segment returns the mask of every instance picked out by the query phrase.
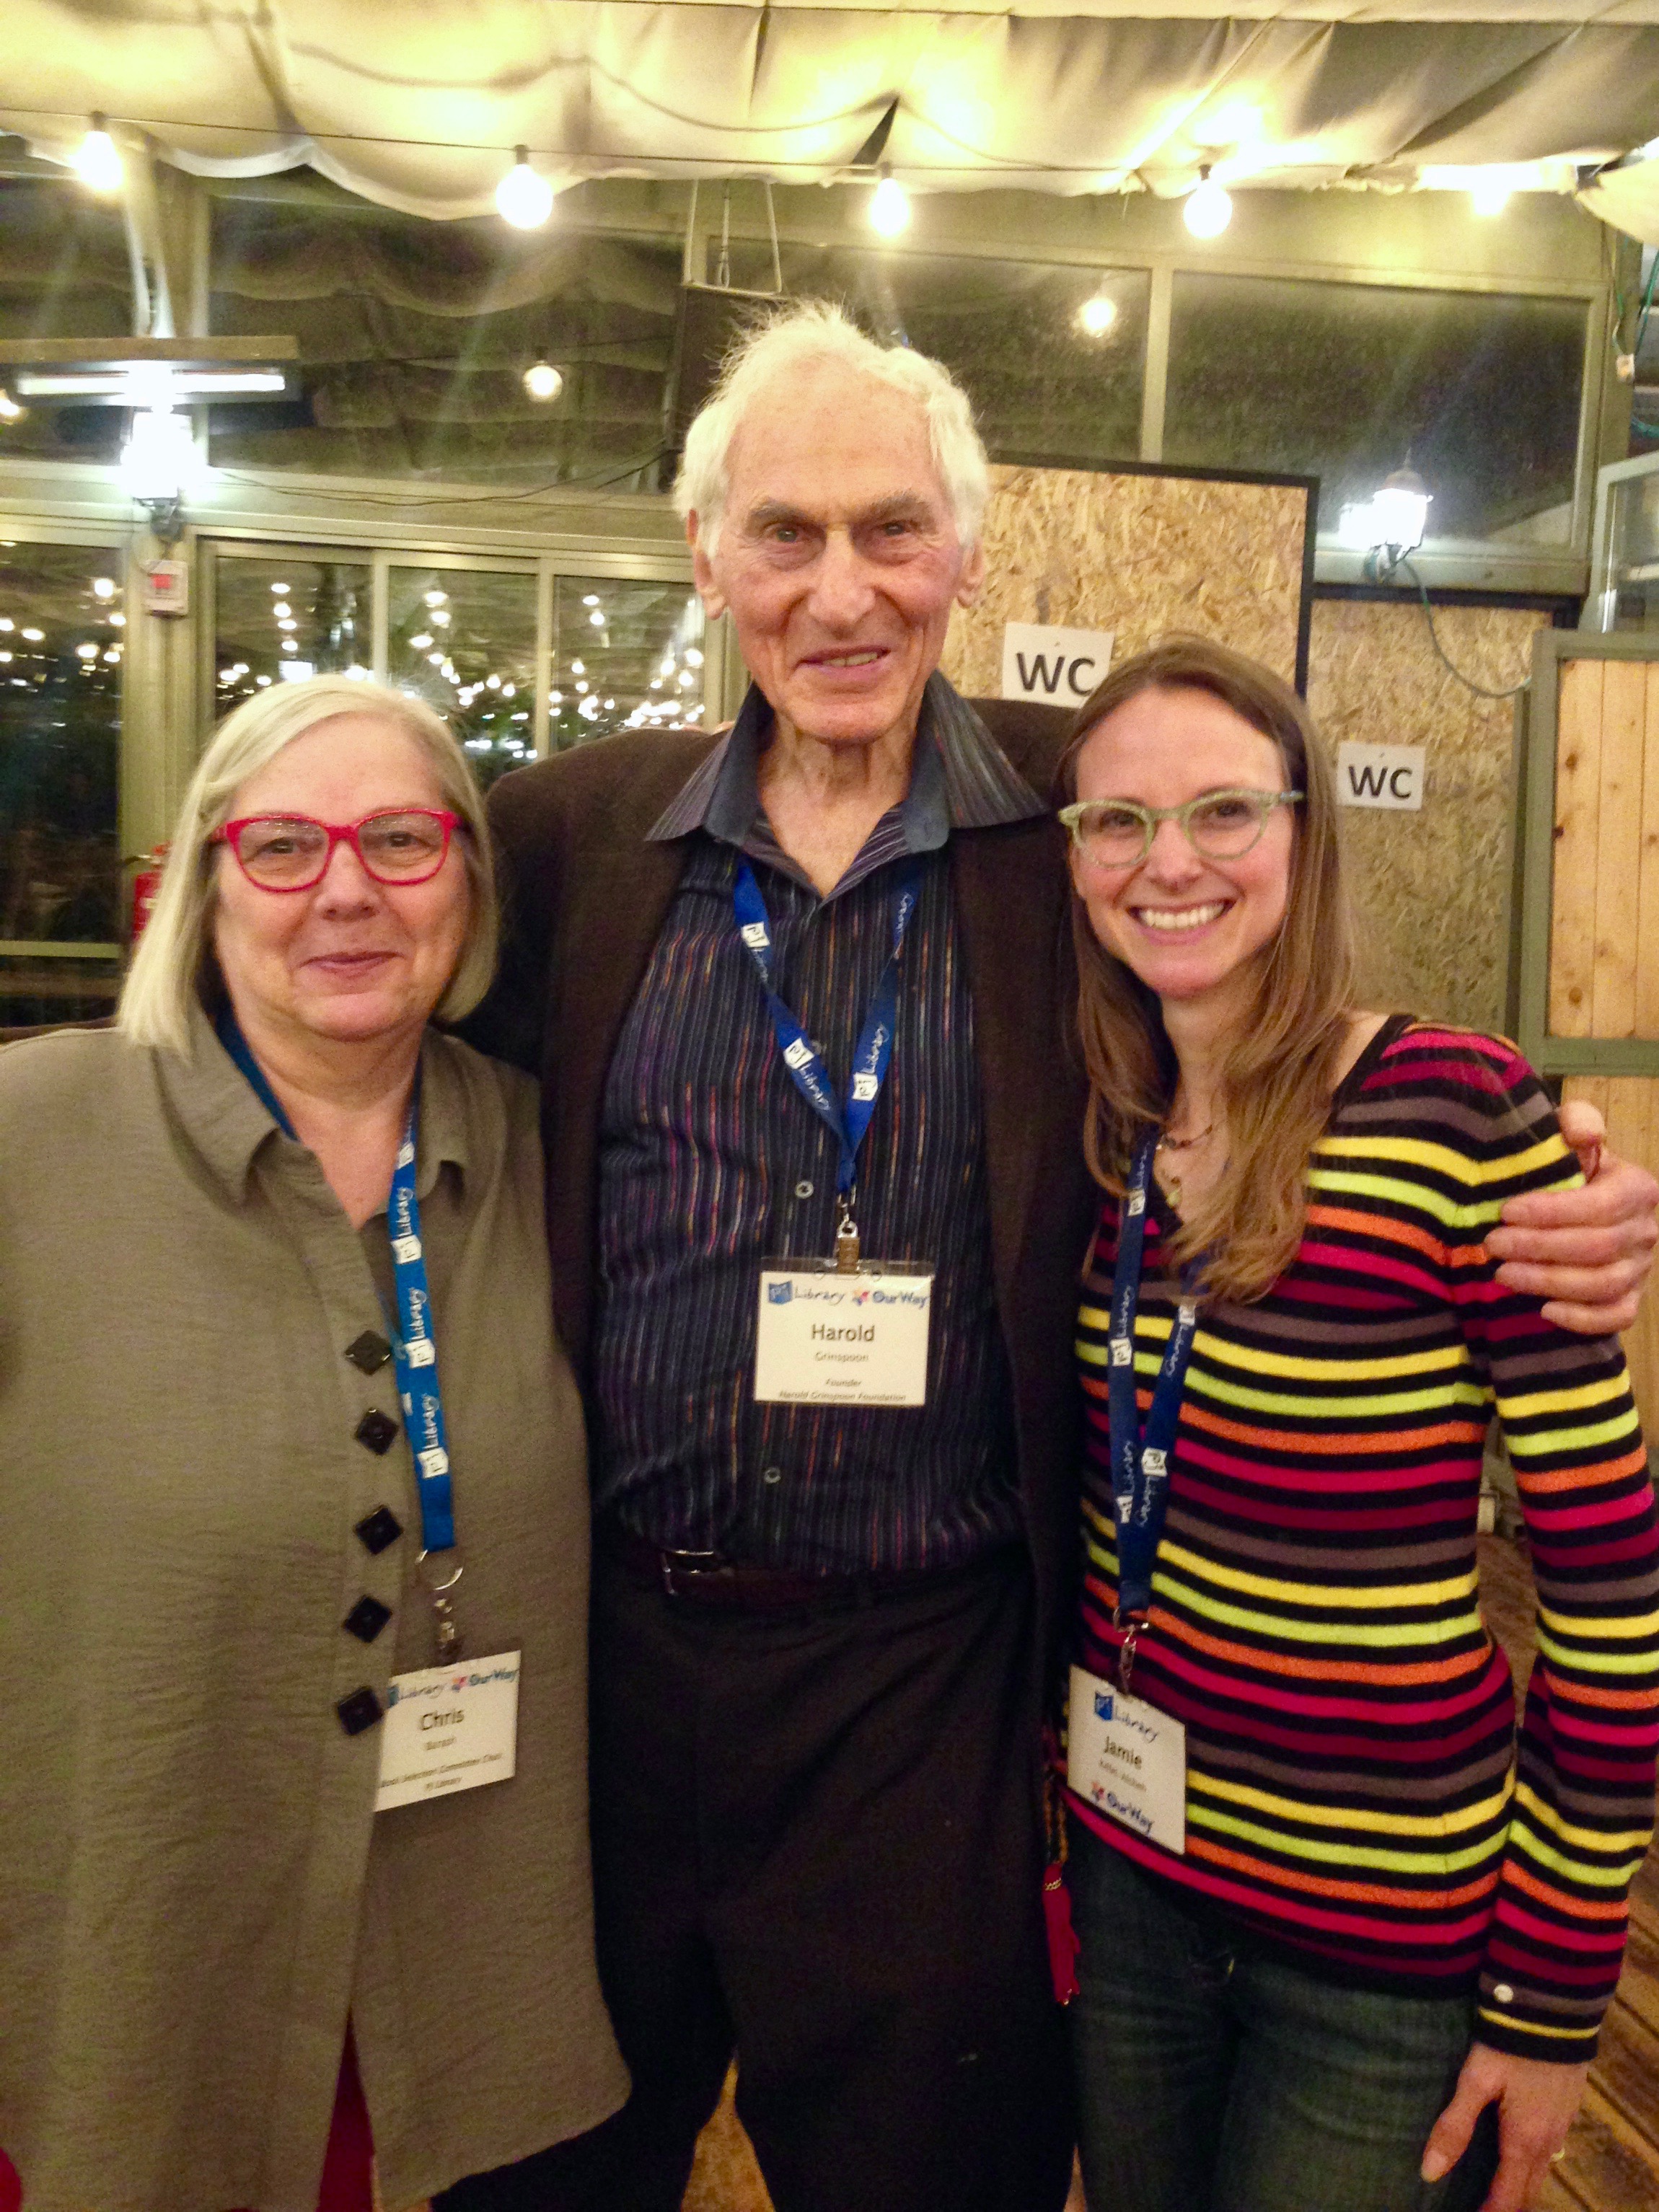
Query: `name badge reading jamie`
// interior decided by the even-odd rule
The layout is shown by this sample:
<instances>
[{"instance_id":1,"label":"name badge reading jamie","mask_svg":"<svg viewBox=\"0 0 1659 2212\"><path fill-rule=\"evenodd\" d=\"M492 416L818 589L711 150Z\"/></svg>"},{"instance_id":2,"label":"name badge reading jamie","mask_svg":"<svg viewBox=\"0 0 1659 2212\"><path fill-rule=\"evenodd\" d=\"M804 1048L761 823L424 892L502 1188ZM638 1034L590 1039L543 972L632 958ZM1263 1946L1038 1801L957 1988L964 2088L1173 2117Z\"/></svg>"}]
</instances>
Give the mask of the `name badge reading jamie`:
<instances>
[{"instance_id":1,"label":"name badge reading jamie","mask_svg":"<svg viewBox=\"0 0 1659 2212\"><path fill-rule=\"evenodd\" d=\"M397 1675L392 1679L381 1733L381 1753L375 1812L507 1780L514 1773L520 1654L515 1651Z\"/></svg>"},{"instance_id":2,"label":"name badge reading jamie","mask_svg":"<svg viewBox=\"0 0 1659 2212\"><path fill-rule=\"evenodd\" d=\"M1129 1830L1176 1854L1185 1856L1185 1725L1075 1665L1070 1672L1066 1775L1072 1790Z\"/></svg>"},{"instance_id":3,"label":"name badge reading jamie","mask_svg":"<svg viewBox=\"0 0 1659 2212\"><path fill-rule=\"evenodd\" d=\"M853 1273L838 1273L832 1263L789 1261L763 1269L760 1283L754 1398L761 1402L920 1407L926 1403L928 1334L933 1276L931 1269L900 1263L872 1262Z\"/></svg>"}]
</instances>

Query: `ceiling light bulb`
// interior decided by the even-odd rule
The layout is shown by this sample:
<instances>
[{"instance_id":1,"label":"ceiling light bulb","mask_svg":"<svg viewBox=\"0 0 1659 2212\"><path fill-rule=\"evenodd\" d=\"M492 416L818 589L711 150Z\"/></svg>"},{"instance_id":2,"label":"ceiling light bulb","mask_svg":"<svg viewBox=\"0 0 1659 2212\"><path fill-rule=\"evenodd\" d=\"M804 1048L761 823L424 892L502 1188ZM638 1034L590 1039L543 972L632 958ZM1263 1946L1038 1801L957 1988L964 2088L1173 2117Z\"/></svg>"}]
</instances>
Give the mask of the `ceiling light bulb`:
<instances>
[{"instance_id":1,"label":"ceiling light bulb","mask_svg":"<svg viewBox=\"0 0 1659 2212\"><path fill-rule=\"evenodd\" d=\"M125 177L119 154L107 131L105 116L95 112L91 118L91 126L74 157L73 167L82 183L94 191L106 194L119 191Z\"/></svg>"},{"instance_id":2,"label":"ceiling light bulb","mask_svg":"<svg viewBox=\"0 0 1659 2212\"><path fill-rule=\"evenodd\" d=\"M435 588L427 592L423 596L423 603L429 608L435 609L447 604L448 596L446 592Z\"/></svg>"},{"instance_id":3,"label":"ceiling light bulb","mask_svg":"<svg viewBox=\"0 0 1659 2212\"><path fill-rule=\"evenodd\" d=\"M911 219L911 209L908 197L902 185L884 168L878 183L870 202L868 213L871 224L882 236L896 236L908 227Z\"/></svg>"},{"instance_id":4,"label":"ceiling light bulb","mask_svg":"<svg viewBox=\"0 0 1659 2212\"><path fill-rule=\"evenodd\" d=\"M564 380L561 371L543 359L539 359L525 370L523 379L525 389L532 398L542 402L550 402L557 398L562 392Z\"/></svg>"},{"instance_id":5,"label":"ceiling light bulb","mask_svg":"<svg viewBox=\"0 0 1659 2212\"><path fill-rule=\"evenodd\" d=\"M273 603L272 610L274 617L279 619L289 617L292 612L291 605L287 600L278 599Z\"/></svg>"},{"instance_id":6,"label":"ceiling light bulb","mask_svg":"<svg viewBox=\"0 0 1659 2212\"><path fill-rule=\"evenodd\" d=\"M1494 216L1504 212L1511 195L1511 188L1504 172L1500 171L1492 176L1480 179L1470 189L1471 210L1479 216Z\"/></svg>"},{"instance_id":7,"label":"ceiling light bulb","mask_svg":"<svg viewBox=\"0 0 1659 2212\"><path fill-rule=\"evenodd\" d=\"M273 594L279 597L286 596L292 587L286 582L273 582L270 587Z\"/></svg>"},{"instance_id":8,"label":"ceiling light bulb","mask_svg":"<svg viewBox=\"0 0 1659 2212\"><path fill-rule=\"evenodd\" d=\"M1078 325L1085 335L1097 337L1103 336L1112 329L1117 319L1118 310L1115 301L1102 289L1086 299L1079 308L1077 317Z\"/></svg>"},{"instance_id":9,"label":"ceiling light bulb","mask_svg":"<svg viewBox=\"0 0 1659 2212\"><path fill-rule=\"evenodd\" d=\"M1183 212L1185 223L1190 234L1202 240L1218 237L1227 228L1232 216L1232 200L1222 186L1212 180L1208 164L1200 168L1200 182L1186 198Z\"/></svg>"},{"instance_id":10,"label":"ceiling light bulb","mask_svg":"<svg viewBox=\"0 0 1659 2212\"><path fill-rule=\"evenodd\" d=\"M601 628L605 627L605 618L602 611L596 608L590 613L589 619L591 624L595 627Z\"/></svg>"},{"instance_id":11,"label":"ceiling light bulb","mask_svg":"<svg viewBox=\"0 0 1659 2212\"><path fill-rule=\"evenodd\" d=\"M100 575L93 578L91 587L95 597L100 599L107 599L114 596L117 587L114 579Z\"/></svg>"},{"instance_id":12,"label":"ceiling light bulb","mask_svg":"<svg viewBox=\"0 0 1659 2212\"><path fill-rule=\"evenodd\" d=\"M586 674L585 665L580 659L574 659L571 663L572 673L578 675L582 675Z\"/></svg>"},{"instance_id":13,"label":"ceiling light bulb","mask_svg":"<svg viewBox=\"0 0 1659 2212\"><path fill-rule=\"evenodd\" d=\"M417 651L424 651L432 646L433 641L431 634L423 632L411 637L409 641L410 647Z\"/></svg>"},{"instance_id":14,"label":"ceiling light bulb","mask_svg":"<svg viewBox=\"0 0 1659 2212\"><path fill-rule=\"evenodd\" d=\"M551 186L530 167L527 146L517 146L514 167L503 176L495 191L496 205L504 220L514 228L534 230L546 222L553 209L554 194Z\"/></svg>"},{"instance_id":15,"label":"ceiling light bulb","mask_svg":"<svg viewBox=\"0 0 1659 2212\"><path fill-rule=\"evenodd\" d=\"M701 650L695 647L686 649L684 656L687 665L695 668L701 668L704 664L704 656Z\"/></svg>"}]
</instances>

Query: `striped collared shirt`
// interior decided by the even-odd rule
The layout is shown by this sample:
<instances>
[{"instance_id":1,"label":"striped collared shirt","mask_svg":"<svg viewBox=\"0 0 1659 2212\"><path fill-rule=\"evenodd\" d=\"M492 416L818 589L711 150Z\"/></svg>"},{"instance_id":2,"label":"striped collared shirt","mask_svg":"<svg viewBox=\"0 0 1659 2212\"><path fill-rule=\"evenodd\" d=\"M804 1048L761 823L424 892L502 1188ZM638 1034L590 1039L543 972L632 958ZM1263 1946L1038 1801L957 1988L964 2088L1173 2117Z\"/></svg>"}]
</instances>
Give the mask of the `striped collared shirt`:
<instances>
[{"instance_id":1,"label":"striped collared shirt","mask_svg":"<svg viewBox=\"0 0 1659 2212\"><path fill-rule=\"evenodd\" d=\"M882 818L835 890L823 898L779 847L758 798L757 769L771 711L752 688L730 737L703 762L648 834L655 840L687 839L685 870L611 1065L602 1109L599 1211L600 1287L594 1365L598 1506L656 1543L824 1572L955 1564L1014 1537L1020 1528L1007 1368L995 1308L971 999L954 916L947 848L951 832L1027 819L1045 811L963 702L936 675L925 692L909 794ZM830 1254L835 1236L836 1143L783 1067L755 963L734 927L733 879L746 854L771 916L775 986L816 1044L843 1097L855 1041L890 948L893 897L903 863L921 866L920 901L903 943L892 1061L859 1158L857 1216L866 1258L931 1263L935 1270L926 1407L903 1409L757 1405L752 1388L758 1276L766 1260Z\"/></svg>"}]
</instances>

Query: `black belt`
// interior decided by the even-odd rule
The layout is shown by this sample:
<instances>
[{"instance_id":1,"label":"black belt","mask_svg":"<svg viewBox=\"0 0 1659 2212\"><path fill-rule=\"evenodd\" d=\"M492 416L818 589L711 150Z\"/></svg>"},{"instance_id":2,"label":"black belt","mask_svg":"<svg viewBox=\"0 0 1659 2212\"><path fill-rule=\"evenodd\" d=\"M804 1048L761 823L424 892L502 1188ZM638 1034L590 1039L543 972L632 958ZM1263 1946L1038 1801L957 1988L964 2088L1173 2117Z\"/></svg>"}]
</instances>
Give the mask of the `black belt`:
<instances>
[{"instance_id":1,"label":"black belt","mask_svg":"<svg viewBox=\"0 0 1659 2212\"><path fill-rule=\"evenodd\" d=\"M821 1573L732 1559L720 1553L667 1550L612 1522L599 1530L599 1543L641 1585L661 1589L666 1596L696 1607L733 1612L770 1612L817 1606L858 1606L924 1590L935 1590L1004 1562L1016 1547L1005 1546L963 1564L944 1567Z\"/></svg>"}]
</instances>

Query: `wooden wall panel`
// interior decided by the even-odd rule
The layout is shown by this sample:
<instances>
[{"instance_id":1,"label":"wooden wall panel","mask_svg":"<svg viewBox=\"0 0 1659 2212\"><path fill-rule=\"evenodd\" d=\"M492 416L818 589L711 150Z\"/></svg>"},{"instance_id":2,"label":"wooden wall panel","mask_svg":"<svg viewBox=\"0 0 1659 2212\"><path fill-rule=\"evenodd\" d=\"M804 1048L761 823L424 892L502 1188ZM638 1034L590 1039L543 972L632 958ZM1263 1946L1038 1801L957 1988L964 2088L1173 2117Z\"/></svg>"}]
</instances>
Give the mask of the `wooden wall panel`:
<instances>
[{"instance_id":1,"label":"wooden wall panel","mask_svg":"<svg viewBox=\"0 0 1659 2212\"><path fill-rule=\"evenodd\" d=\"M1659 661L1644 664L1645 691L1644 708L1647 757L1641 798L1637 934L1638 955L1634 1034L1640 1037L1659 1039Z\"/></svg>"},{"instance_id":2,"label":"wooden wall panel","mask_svg":"<svg viewBox=\"0 0 1659 2212\"><path fill-rule=\"evenodd\" d=\"M1641 843L1646 667L1639 661L1610 661L1604 664L1598 800L1591 1035L1600 1038L1627 1037L1635 1034L1639 876Z\"/></svg>"},{"instance_id":3,"label":"wooden wall panel","mask_svg":"<svg viewBox=\"0 0 1659 2212\"><path fill-rule=\"evenodd\" d=\"M1000 693L1003 627L1011 621L1115 631L1115 659L1127 657L1170 630L1190 630L1224 640L1294 678L1308 497L1300 488L1131 473L997 465L984 530L988 581L975 608L954 611L941 665L947 678L965 695L996 696Z\"/></svg>"},{"instance_id":4,"label":"wooden wall panel","mask_svg":"<svg viewBox=\"0 0 1659 2212\"><path fill-rule=\"evenodd\" d=\"M1587 659L1569 661L1562 666L1558 717L1557 775L1552 939L1548 1002L1550 1033L1565 1038L1592 1035L1601 745L1605 662Z\"/></svg>"},{"instance_id":5,"label":"wooden wall panel","mask_svg":"<svg viewBox=\"0 0 1659 2212\"><path fill-rule=\"evenodd\" d=\"M1564 1080L1563 1098L1582 1098L1596 1106L1606 1120L1609 1144L1616 1152L1659 1176L1659 1079L1571 1076ZM1650 1289L1644 1297L1634 1327L1625 1334L1624 1344L1645 1435L1651 1447L1659 1447L1659 1294Z\"/></svg>"},{"instance_id":6,"label":"wooden wall panel","mask_svg":"<svg viewBox=\"0 0 1659 2212\"><path fill-rule=\"evenodd\" d=\"M1359 930L1362 992L1369 1005L1402 1009L1486 1030L1505 1028L1506 923L1513 797L1514 714L1511 702L1483 699L1460 685L1436 657L1419 605L1316 599L1310 641L1309 702L1333 751L1344 740L1427 747L1426 800L1420 813L1346 807L1343 811L1345 856ZM1477 682L1496 690L1514 683L1528 670L1531 634L1550 620L1545 612L1510 608L1439 607L1435 617L1448 654Z\"/></svg>"}]
</instances>

